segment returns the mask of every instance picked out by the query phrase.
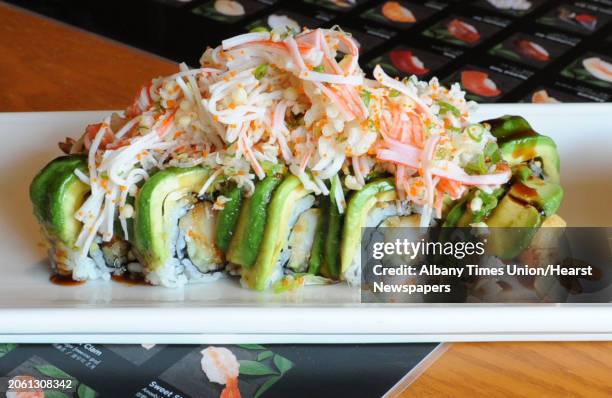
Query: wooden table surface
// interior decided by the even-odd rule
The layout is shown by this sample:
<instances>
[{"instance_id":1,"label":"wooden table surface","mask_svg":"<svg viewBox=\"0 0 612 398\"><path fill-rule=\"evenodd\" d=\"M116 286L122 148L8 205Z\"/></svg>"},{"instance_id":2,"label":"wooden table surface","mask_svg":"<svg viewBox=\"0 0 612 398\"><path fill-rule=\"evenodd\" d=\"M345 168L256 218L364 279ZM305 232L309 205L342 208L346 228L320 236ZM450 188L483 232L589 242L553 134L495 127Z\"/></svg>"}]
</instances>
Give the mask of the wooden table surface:
<instances>
[{"instance_id":1,"label":"wooden table surface","mask_svg":"<svg viewBox=\"0 0 612 398\"><path fill-rule=\"evenodd\" d=\"M139 87L153 77L172 73L177 70L176 64L144 52L76 29L13 7L0 2L0 111L41 111L123 109L131 104Z\"/></svg>"},{"instance_id":2,"label":"wooden table surface","mask_svg":"<svg viewBox=\"0 0 612 398\"><path fill-rule=\"evenodd\" d=\"M0 105L0 111L35 111L121 109L130 103L139 86L151 78L174 72L177 65L166 60L0 3ZM612 397L612 343L472 343L452 344L417 379L398 389L400 397L587 397Z\"/></svg>"},{"instance_id":3,"label":"wooden table surface","mask_svg":"<svg viewBox=\"0 0 612 398\"><path fill-rule=\"evenodd\" d=\"M498 343L459 343L449 344L444 353L428 365L419 377L409 379L397 386L390 398L410 398L414 397L439 398L519 398L567 398L612 398L612 343L606 342L500 342Z\"/></svg>"}]
</instances>

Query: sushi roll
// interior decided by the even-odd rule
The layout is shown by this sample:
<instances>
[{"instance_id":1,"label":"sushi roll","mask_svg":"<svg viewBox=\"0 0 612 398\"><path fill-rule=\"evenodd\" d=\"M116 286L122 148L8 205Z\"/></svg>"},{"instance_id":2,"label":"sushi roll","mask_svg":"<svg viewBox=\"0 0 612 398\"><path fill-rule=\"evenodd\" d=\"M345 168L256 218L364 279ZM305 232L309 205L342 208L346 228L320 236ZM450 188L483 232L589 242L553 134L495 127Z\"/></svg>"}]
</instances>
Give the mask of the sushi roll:
<instances>
[{"instance_id":1,"label":"sushi roll","mask_svg":"<svg viewBox=\"0 0 612 398\"><path fill-rule=\"evenodd\" d=\"M76 280L100 279L109 279L109 274L100 245L101 241L90 243L86 255L82 255L77 246L83 224L77 218L79 210L90 190L89 186L81 181L74 172L78 170L85 171L87 167L84 158L80 156L62 156L49 163L34 179L30 187L30 196L34 205L34 213L41 225L43 233L49 245L49 256L53 269L58 275ZM122 255L117 247L109 257L109 261L115 263ZM112 245L112 241L108 241L107 245Z\"/></svg>"},{"instance_id":2,"label":"sushi roll","mask_svg":"<svg viewBox=\"0 0 612 398\"><path fill-rule=\"evenodd\" d=\"M559 184L559 160L554 141L533 131L525 120L514 115L471 125L467 120L474 104L466 101L460 87L442 88L436 79L422 83L414 77L399 82L375 67L373 80L367 79L358 65L358 48L351 36L340 30L275 31L249 33L225 40L220 47L206 50L196 70L182 65L176 74L159 78L142 88L127 110L87 127L82 137L59 143L65 154L51 161L34 179L29 190L34 212L47 242L53 272L61 277L81 281L124 276L167 287L179 287L235 275L246 288L257 290L283 290L286 286L343 281L360 284L360 248L363 228L447 225L538 226L557 211L564 193ZM503 241L497 249L506 250Z\"/></svg>"}]
</instances>

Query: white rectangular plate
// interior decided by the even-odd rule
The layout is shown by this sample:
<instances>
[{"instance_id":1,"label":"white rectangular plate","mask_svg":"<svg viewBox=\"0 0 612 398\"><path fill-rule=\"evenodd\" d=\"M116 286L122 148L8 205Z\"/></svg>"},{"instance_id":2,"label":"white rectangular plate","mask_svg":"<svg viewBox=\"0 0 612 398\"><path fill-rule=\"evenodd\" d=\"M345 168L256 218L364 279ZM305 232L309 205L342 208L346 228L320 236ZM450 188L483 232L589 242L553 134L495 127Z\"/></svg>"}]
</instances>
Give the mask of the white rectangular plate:
<instances>
[{"instance_id":1,"label":"white rectangular plate","mask_svg":"<svg viewBox=\"0 0 612 398\"><path fill-rule=\"evenodd\" d=\"M41 342L64 341L130 343L222 343L254 341L259 343L290 342L312 343L385 342L526 339L612 339L612 307L608 305L363 305L359 303L359 292L342 285L314 287L283 295L257 293L240 288L234 279L177 289L96 282L74 287L58 286L49 282L49 273L38 228L32 215L28 195L28 185L36 172L59 153L56 143L66 136L78 136L88 123L101 120L109 112L59 112L55 113L0 113L0 226L0 340L14 342ZM612 226L612 104L532 105L505 104L482 106L474 121L506 114L524 115L539 132L553 137L559 146L562 162L562 179L567 194L560 214L573 226Z\"/></svg>"}]
</instances>

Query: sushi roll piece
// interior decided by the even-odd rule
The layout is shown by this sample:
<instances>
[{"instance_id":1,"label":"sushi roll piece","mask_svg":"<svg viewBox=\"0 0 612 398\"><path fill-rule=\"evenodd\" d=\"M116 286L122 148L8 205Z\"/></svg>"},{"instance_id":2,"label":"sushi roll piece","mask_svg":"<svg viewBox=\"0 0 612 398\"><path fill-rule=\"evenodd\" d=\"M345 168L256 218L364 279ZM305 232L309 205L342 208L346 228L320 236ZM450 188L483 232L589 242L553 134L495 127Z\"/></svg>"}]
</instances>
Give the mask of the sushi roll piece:
<instances>
[{"instance_id":1,"label":"sushi roll piece","mask_svg":"<svg viewBox=\"0 0 612 398\"><path fill-rule=\"evenodd\" d=\"M255 262L249 266L243 266L241 272L241 284L256 290L265 290L282 278L284 262L281 255L287 250L290 233L300 215L314 205L314 197L308 189L304 187L299 178L292 175L285 178L275 191L269 206L263 237L255 256Z\"/></svg>"},{"instance_id":2,"label":"sushi roll piece","mask_svg":"<svg viewBox=\"0 0 612 398\"><path fill-rule=\"evenodd\" d=\"M471 108L458 84L447 90L434 79L429 84L415 79L396 80L376 66L373 80L366 79L358 65L358 49L351 36L339 30L316 29L277 35L272 32L255 32L231 38L203 55L200 68L190 69L183 65L177 74L156 79L142 89L125 112L88 126L80 139L68 139L59 146L67 154L52 161L41 170L30 185L30 199L48 246L53 273L75 281L107 280L116 275L142 279L148 284L174 288L235 276L246 289L280 291L306 284L340 282L360 284L362 228L419 227L425 229L433 225L466 226L476 225L538 227L555 214L563 198L558 152L551 138L536 133L522 117L509 116L474 124L466 122ZM501 258L526 242L516 240L510 249L504 242L493 242Z\"/></svg>"},{"instance_id":3,"label":"sushi roll piece","mask_svg":"<svg viewBox=\"0 0 612 398\"><path fill-rule=\"evenodd\" d=\"M403 209L398 209L394 202L397 199L393 181L389 179L381 179L368 184L351 198L348 205L342 232L342 238L340 250L340 276L353 284L358 284L360 277L360 262L361 256L360 247L362 227L376 227L386 219L397 215Z\"/></svg>"},{"instance_id":4,"label":"sushi roll piece","mask_svg":"<svg viewBox=\"0 0 612 398\"><path fill-rule=\"evenodd\" d=\"M78 170L82 171L86 169L86 163L82 156L64 156L53 160L38 173L30 187L30 196L34 209L34 213L40 225L49 247L49 256L53 270L61 277L80 281L94 279L110 279L109 269L105 265L100 247L101 239L96 239L92 242L86 255L82 256L77 247L78 240L82 240L81 224L77 218L79 210L89 192L89 186L81 181L74 172Z\"/></svg>"},{"instance_id":5,"label":"sushi roll piece","mask_svg":"<svg viewBox=\"0 0 612 398\"><path fill-rule=\"evenodd\" d=\"M143 185L136 199L135 207L133 247L147 281L152 284L172 287L185 285L189 279L197 279L203 275L218 269L221 259L214 241L214 228L216 215L211 211L212 205L208 202L196 203L199 190L211 176L210 169L197 166L189 168L169 168L155 174ZM184 258L186 254L191 256Z\"/></svg>"}]
</instances>

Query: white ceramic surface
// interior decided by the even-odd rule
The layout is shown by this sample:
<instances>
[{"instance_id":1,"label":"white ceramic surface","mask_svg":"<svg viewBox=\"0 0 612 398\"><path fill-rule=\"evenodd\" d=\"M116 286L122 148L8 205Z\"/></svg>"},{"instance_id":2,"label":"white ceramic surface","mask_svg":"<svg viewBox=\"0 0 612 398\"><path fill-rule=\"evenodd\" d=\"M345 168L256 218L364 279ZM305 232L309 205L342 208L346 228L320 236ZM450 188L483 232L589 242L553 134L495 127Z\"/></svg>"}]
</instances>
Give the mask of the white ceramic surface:
<instances>
[{"instance_id":1,"label":"white ceramic surface","mask_svg":"<svg viewBox=\"0 0 612 398\"><path fill-rule=\"evenodd\" d=\"M207 342L220 343L255 341L259 343L288 342L383 342L523 339L612 339L612 307L608 305L403 305L379 307L359 304L359 293L341 285L308 288L296 293L281 295L255 293L241 288L232 280L174 290L156 287L132 286L116 283L88 283L82 286L68 287L51 284L38 229L31 212L27 189L34 174L48 161L59 154L56 143L65 136L78 136L88 122L98 121L109 112L16 113L0 113L0 267L0 340L15 342L46 342L57 341L183 343ZM572 226L612 226L612 104L534 105L483 105L474 120L509 114L523 114L539 132L552 136L558 144L562 161L562 181L567 193L560 213Z\"/></svg>"}]
</instances>

